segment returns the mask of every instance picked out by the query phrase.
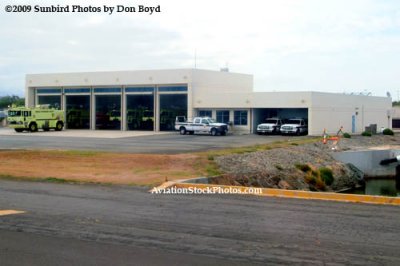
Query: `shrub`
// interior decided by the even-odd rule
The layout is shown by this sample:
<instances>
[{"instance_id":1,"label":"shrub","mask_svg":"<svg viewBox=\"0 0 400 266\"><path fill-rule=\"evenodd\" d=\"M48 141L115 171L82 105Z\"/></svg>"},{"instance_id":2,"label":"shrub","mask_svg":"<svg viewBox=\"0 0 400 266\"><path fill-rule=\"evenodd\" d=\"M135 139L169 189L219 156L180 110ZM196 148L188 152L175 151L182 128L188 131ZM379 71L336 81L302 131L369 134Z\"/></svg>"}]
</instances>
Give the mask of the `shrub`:
<instances>
[{"instance_id":1,"label":"shrub","mask_svg":"<svg viewBox=\"0 0 400 266\"><path fill-rule=\"evenodd\" d=\"M309 174L308 172L304 178L305 182L312 185L315 185L317 181L317 178L309 172Z\"/></svg>"},{"instance_id":2,"label":"shrub","mask_svg":"<svg viewBox=\"0 0 400 266\"><path fill-rule=\"evenodd\" d=\"M320 172L314 169L311 169L311 174L317 178L321 177L320 176L319 173Z\"/></svg>"},{"instance_id":3,"label":"shrub","mask_svg":"<svg viewBox=\"0 0 400 266\"><path fill-rule=\"evenodd\" d=\"M329 186L333 183L334 179L333 177L333 173L331 169L326 167L322 167L319 169L319 173L322 180L325 184Z\"/></svg>"},{"instance_id":4,"label":"shrub","mask_svg":"<svg viewBox=\"0 0 400 266\"><path fill-rule=\"evenodd\" d=\"M382 133L384 134L382 135L394 135L394 133L391 129L387 128L385 128Z\"/></svg>"},{"instance_id":5,"label":"shrub","mask_svg":"<svg viewBox=\"0 0 400 266\"><path fill-rule=\"evenodd\" d=\"M315 188L317 188L319 190L324 190L326 189L326 185L323 180L319 179L317 179L315 184Z\"/></svg>"},{"instance_id":6,"label":"shrub","mask_svg":"<svg viewBox=\"0 0 400 266\"><path fill-rule=\"evenodd\" d=\"M295 167L300 170L304 172L307 172L311 170L311 167L307 164L296 164Z\"/></svg>"},{"instance_id":7,"label":"shrub","mask_svg":"<svg viewBox=\"0 0 400 266\"><path fill-rule=\"evenodd\" d=\"M278 170L283 170L283 167L282 166L278 164L279 165L275 165L275 168Z\"/></svg>"},{"instance_id":8,"label":"shrub","mask_svg":"<svg viewBox=\"0 0 400 266\"><path fill-rule=\"evenodd\" d=\"M364 131L364 133L363 131L361 135L364 136L371 137L372 135L372 133L368 131Z\"/></svg>"},{"instance_id":9,"label":"shrub","mask_svg":"<svg viewBox=\"0 0 400 266\"><path fill-rule=\"evenodd\" d=\"M330 168L326 167L322 167L317 170L309 165L307 164L295 164L296 168L297 168L305 173L304 180L308 185L309 183L310 190L315 191L317 191L326 190L326 186L330 186L334 181L333 172Z\"/></svg>"},{"instance_id":10,"label":"shrub","mask_svg":"<svg viewBox=\"0 0 400 266\"><path fill-rule=\"evenodd\" d=\"M351 138L351 135L349 133L345 132L343 135L344 138Z\"/></svg>"}]
</instances>

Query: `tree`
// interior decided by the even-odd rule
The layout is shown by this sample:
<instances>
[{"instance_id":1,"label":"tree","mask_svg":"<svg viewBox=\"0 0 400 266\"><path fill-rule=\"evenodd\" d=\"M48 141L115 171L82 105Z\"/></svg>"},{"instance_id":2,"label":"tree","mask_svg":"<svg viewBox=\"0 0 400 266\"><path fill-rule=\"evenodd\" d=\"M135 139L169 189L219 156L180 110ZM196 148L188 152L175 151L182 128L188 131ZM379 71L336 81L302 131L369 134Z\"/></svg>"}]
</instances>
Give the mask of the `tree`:
<instances>
[{"instance_id":1,"label":"tree","mask_svg":"<svg viewBox=\"0 0 400 266\"><path fill-rule=\"evenodd\" d=\"M11 95L13 96L6 96L0 97L0 109L6 109L13 104L17 106L23 106L25 103L25 99L15 95Z\"/></svg>"}]
</instances>

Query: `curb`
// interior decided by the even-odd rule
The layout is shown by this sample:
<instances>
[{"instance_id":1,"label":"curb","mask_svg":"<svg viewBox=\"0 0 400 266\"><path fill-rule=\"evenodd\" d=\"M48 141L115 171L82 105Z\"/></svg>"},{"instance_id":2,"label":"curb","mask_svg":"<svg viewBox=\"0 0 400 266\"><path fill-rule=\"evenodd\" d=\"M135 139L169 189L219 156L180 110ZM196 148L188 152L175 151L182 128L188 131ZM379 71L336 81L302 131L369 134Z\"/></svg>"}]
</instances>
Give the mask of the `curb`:
<instances>
[{"instance_id":1,"label":"curb","mask_svg":"<svg viewBox=\"0 0 400 266\"><path fill-rule=\"evenodd\" d=\"M273 197L291 198L313 200L321 200L342 202L361 203L385 205L393 205L400 206L400 197L373 196L373 195L346 194L327 192L317 192L294 190L290 190L266 188L256 188L261 189L261 193L246 193L246 190L250 187L221 185L205 184L184 183L174 182L166 182L160 186L151 190L150 192L156 190L161 190L173 187L178 188L195 188L205 190L210 189L211 191L216 188L230 190L241 191L237 194L247 195L251 195Z\"/></svg>"}]
</instances>

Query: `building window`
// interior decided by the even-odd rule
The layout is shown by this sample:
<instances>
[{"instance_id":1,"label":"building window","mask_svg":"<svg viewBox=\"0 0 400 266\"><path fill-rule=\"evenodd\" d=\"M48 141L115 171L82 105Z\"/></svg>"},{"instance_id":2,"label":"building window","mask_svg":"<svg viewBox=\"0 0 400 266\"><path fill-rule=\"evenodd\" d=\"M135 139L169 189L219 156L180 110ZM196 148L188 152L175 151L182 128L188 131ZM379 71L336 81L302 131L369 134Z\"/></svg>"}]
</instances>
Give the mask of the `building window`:
<instances>
[{"instance_id":1,"label":"building window","mask_svg":"<svg viewBox=\"0 0 400 266\"><path fill-rule=\"evenodd\" d=\"M49 107L50 108L61 109L61 96L38 96L38 104L41 105L48 105Z\"/></svg>"},{"instance_id":2,"label":"building window","mask_svg":"<svg viewBox=\"0 0 400 266\"><path fill-rule=\"evenodd\" d=\"M37 94L60 94L61 92L61 88L38 88L37 90Z\"/></svg>"},{"instance_id":3,"label":"building window","mask_svg":"<svg viewBox=\"0 0 400 266\"><path fill-rule=\"evenodd\" d=\"M94 92L97 93L119 93L121 92L121 88L94 88Z\"/></svg>"},{"instance_id":4,"label":"building window","mask_svg":"<svg viewBox=\"0 0 400 266\"><path fill-rule=\"evenodd\" d=\"M183 85L184 86L160 86L158 89L159 92L184 92L188 91L188 90L187 86Z\"/></svg>"},{"instance_id":5,"label":"building window","mask_svg":"<svg viewBox=\"0 0 400 266\"><path fill-rule=\"evenodd\" d=\"M199 110L199 111L198 113L200 117L212 117L212 111L210 110Z\"/></svg>"},{"instance_id":6,"label":"building window","mask_svg":"<svg viewBox=\"0 0 400 266\"><path fill-rule=\"evenodd\" d=\"M229 121L229 110L220 110L222 111L217 111L216 114L216 118L217 122L224 123L228 123Z\"/></svg>"},{"instance_id":7,"label":"building window","mask_svg":"<svg viewBox=\"0 0 400 266\"><path fill-rule=\"evenodd\" d=\"M154 87L128 87L124 90L127 92L154 92Z\"/></svg>"},{"instance_id":8,"label":"building window","mask_svg":"<svg viewBox=\"0 0 400 266\"><path fill-rule=\"evenodd\" d=\"M247 113L249 112L245 111L234 111L234 125L245 125L249 124L247 122L247 115L248 117Z\"/></svg>"},{"instance_id":9,"label":"building window","mask_svg":"<svg viewBox=\"0 0 400 266\"><path fill-rule=\"evenodd\" d=\"M71 93L90 93L90 88L65 88L64 91L66 94Z\"/></svg>"}]
</instances>

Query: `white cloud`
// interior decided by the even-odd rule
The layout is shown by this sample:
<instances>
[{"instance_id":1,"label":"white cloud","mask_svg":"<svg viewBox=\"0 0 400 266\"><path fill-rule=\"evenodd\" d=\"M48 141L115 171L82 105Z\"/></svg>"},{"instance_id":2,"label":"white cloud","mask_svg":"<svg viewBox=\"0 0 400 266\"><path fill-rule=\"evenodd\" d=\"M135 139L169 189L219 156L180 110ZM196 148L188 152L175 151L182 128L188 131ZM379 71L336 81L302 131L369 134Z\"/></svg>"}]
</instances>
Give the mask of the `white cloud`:
<instances>
[{"instance_id":1,"label":"white cloud","mask_svg":"<svg viewBox=\"0 0 400 266\"><path fill-rule=\"evenodd\" d=\"M396 69L398 69L400 36L400 6L397 1L359 0L348 1L286 0L210 1L151 0L142 2L150 6L161 6L161 14L117 13L110 15L101 13L39 14L1 14L0 19L0 34L8 37L1 39L0 48L4 52L0 59L0 94L12 89L22 93L25 73L57 72L194 67L194 53L197 52L197 67L217 70L227 64L232 71L254 74L256 90L317 90L342 92L349 89L361 91L367 89L377 95L383 95L390 89L395 96L398 86ZM120 0L108 1L96 1L65 0L56 2L61 5L74 4L98 6L119 4L130 6L142 3ZM49 5L50 1L36 1L41 5Z\"/></svg>"}]
</instances>

